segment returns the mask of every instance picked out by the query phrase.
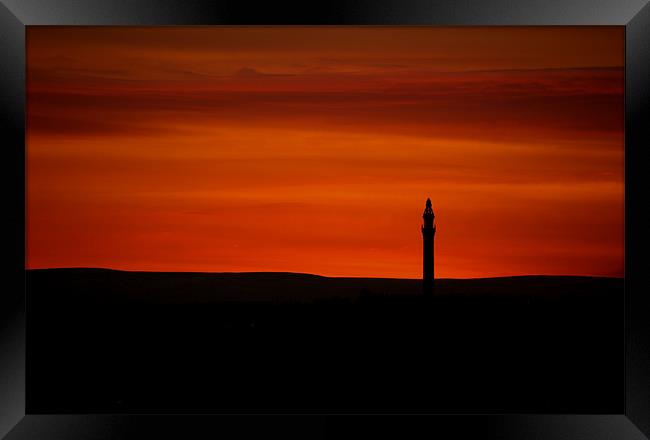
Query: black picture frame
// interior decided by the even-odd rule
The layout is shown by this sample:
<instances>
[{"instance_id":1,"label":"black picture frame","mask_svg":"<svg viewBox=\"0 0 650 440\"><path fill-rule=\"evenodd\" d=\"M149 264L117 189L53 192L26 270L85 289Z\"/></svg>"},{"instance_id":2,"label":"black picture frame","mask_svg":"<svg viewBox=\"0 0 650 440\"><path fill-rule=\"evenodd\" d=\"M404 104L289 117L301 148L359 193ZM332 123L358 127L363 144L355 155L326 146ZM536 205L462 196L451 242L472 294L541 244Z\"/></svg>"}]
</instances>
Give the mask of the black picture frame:
<instances>
[{"instance_id":1,"label":"black picture frame","mask_svg":"<svg viewBox=\"0 0 650 440\"><path fill-rule=\"evenodd\" d=\"M650 333L646 318L649 306L647 283L648 215L643 193L649 181L644 151L650 144L650 11L648 0L497 0L483 2L450 0L384 0L311 2L255 2L240 0L84 0L0 0L0 128L2 132L2 177L4 200L3 215L8 222L3 241L4 264L0 311L0 436L8 439L207 438L229 431L242 435L273 435L270 431L312 437L325 433L336 435L341 431L366 437L379 432L408 438L423 429L430 436L443 432L458 437L502 438L633 439L650 438ZM167 416L127 414L39 415L26 413L25 384L25 322L25 230L25 26L44 25L226 25L291 24L318 25L612 25L625 26L625 350L625 411L621 414L585 415L439 415L408 417L364 417L357 419L320 415L293 417L248 416L190 415Z\"/></svg>"}]
</instances>

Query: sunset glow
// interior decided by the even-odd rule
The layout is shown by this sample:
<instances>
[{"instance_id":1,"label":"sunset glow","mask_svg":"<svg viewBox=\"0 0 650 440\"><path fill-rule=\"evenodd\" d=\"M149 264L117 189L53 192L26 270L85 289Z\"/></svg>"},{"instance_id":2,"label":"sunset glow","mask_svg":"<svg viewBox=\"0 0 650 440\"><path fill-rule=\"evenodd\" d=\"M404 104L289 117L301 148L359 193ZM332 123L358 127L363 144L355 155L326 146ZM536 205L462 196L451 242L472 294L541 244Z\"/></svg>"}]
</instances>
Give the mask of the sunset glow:
<instances>
[{"instance_id":1,"label":"sunset glow","mask_svg":"<svg viewBox=\"0 0 650 440\"><path fill-rule=\"evenodd\" d=\"M27 268L100 267L130 270L181 271L285 271L337 276L420 278L422 271L421 215L427 197L431 197L438 227L435 239L436 276L458 278L534 274L623 276L623 160L624 27L503 27L488 28L366 27L27 27Z\"/></svg>"}]
</instances>

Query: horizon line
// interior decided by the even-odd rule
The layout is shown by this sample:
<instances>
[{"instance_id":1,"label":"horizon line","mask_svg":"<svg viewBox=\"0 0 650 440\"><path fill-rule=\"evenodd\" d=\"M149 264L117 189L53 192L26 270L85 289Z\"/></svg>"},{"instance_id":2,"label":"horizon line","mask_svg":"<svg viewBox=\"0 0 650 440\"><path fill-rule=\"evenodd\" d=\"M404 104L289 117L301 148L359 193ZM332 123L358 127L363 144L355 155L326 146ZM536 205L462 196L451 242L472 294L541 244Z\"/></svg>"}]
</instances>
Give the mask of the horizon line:
<instances>
[{"instance_id":1,"label":"horizon line","mask_svg":"<svg viewBox=\"0 0 650 440\"><path fill-rule=\"evenodd\" d=\"M378 279L399 280L422 281L422 278L379 277L373 276L332 276L303 272L281 271L222 271L218 272L204 271L194 271L172 270L165 271L157 270L143 270L119 269L104 267L78 266L69 266L67 267L47 267L31 268L25 267L25 271L48 270L96 270L137 273L168 273L191 274L212 274L216 275L223 274L279 274L302 275L325 278L362 279ZM459 278L448 277L434 278L437 280L477 280L486 279L509 278L536 277L538 278L545 277L598 278L625 279L624 273L622 276L606 275L548 274L519 274L515 275L483 276Z\"/></svg>"}]
</instances>

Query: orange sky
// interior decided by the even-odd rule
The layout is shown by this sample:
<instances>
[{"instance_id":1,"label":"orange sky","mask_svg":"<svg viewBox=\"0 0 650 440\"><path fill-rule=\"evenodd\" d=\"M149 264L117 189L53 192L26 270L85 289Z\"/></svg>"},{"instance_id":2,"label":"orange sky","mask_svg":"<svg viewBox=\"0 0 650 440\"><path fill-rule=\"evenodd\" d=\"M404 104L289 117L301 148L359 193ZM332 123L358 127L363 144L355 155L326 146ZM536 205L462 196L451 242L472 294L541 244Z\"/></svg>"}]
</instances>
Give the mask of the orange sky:
<instances>
[{"instance_id":1,"label":"orange sky","mask_svg":"<svg viewBox=\"0 0 650 440\"><path fill-rule=\"evenodd\" d=\"M132 270L189 271L292 271L326 275L413 278L421 277L421 215L426 198L431 196L438 226L435 252L437 277L474 277L531 274L623 275L623 97L624 27L497 27L493 28L317 27L27 27L27 267L104 267Z\"/></svg>"}]
</instances>

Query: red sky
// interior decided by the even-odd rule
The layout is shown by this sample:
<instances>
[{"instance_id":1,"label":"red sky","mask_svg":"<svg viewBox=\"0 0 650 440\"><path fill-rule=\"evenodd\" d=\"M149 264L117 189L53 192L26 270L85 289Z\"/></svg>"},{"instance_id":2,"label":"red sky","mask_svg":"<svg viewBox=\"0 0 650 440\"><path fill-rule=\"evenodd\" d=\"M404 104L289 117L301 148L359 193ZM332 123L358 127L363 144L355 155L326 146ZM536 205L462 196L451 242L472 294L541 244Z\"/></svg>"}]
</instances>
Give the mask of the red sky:
<instances>
[{"instance_id":1,"label":"red sky","mask_svg":"<svg viewBox=\"0 0 650 440\"><path fill-rule=\"evenodd\" d=\"M488 27L460 28L396 27L27 27L27 267L103 267L131 270L192 271L292 271L326 275L413 278L421 277L421 215L426 198L431 196L438 226L435 252L437 277L474 277L531 274L623 275L623 93L624 31L622 27Z\"/></svg>"}]
</instances>

